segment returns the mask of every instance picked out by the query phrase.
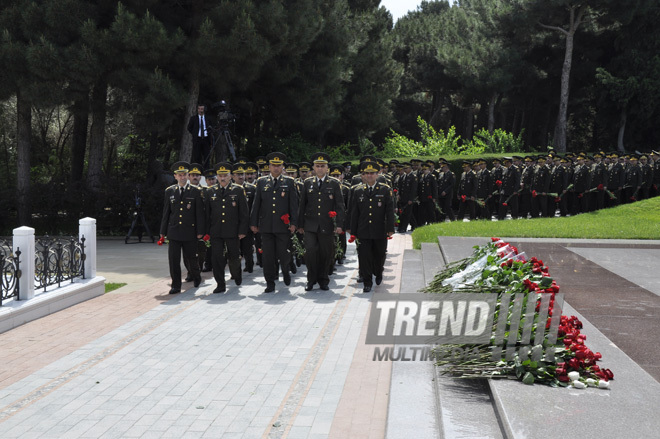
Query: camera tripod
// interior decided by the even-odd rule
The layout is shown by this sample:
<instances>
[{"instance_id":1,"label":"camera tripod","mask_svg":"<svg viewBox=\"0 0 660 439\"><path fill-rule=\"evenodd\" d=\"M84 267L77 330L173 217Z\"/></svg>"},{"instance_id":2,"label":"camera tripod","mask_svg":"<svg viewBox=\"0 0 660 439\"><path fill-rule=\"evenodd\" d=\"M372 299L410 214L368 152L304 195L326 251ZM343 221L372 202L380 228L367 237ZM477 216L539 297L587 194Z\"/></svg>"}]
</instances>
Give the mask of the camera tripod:
<instances>
[{"instance_id":1,"label":"camera tripod","mask_svg":"<svg viewBox=\"0 0 660 439\"><path fill-rule=\"evenodd\" d=\"M135 205L136 207L133 213L133 220L129 230L125 238L125 244L127 244L134 230L138 224L138 217L141 221L141 223L137 230L138 242L142 243L143 229L144 229L151 239L152 243L155 243L155 239L151 232L145 217L141 204L141 200L138 189L135 196Z\"/></svg>"}]
</instances>

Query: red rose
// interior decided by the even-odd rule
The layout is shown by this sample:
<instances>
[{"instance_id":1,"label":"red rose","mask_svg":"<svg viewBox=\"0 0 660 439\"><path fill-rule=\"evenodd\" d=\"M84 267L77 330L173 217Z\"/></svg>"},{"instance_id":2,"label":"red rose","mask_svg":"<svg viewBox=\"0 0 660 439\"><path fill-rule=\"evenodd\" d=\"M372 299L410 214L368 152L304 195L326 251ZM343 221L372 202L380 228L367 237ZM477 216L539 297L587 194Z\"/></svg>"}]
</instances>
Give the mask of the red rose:
<instances>
[{"instance_id":1,"label":"red rose","mask_svg":"<svg viewBox=\"0 0 660 439\"><path fill-rule=\"evenodd\" d=\"M556 378L560 381L563 382L569 382L570 380L568 376L569 375L560 375Z\"/></svg>"},{"instance_id":2,"label":"red rose","mask_svg":"<svg viewBox=\"0 0 660 439\"><path fill-rule=\"evenodd\" d=\"M466 195L461 195L461 199L463 203L464 202L466 201Z\"/></svg>"},{"instance_id":3,"label":"red rose","mask_svg":"<svg viewBox=\"0 0 660 439\"><path fill-rule=\"evenodd\" d=\"M328 214L330 218L333 218L337 216L337 212L335 211L329 211Z\"/></svg>"},{"instance_id":4,"label":"red rose","mask_svg":"<svg viewBox=\"0 0 660 439\"><path fill-rule=\"evenodd\" d=\"M433 199L432 195L428 195L427 199L428 198L429 199Z\"/></svg>"},{"instance_id":5,"label":"red rose","mask_svg":"<svg viewBox=\"0 0 660 439\"><path fill-rule=\"evenodd\" d=\"M210 236L207 234L205 234L203 238L203 241L208 241L210 240Z\"/></svg>"},{"instance_id":6,"label":"red rose","mask_svg":"<svg viewBox=\"0 0 660 439\"><path fill-rule=\"evenodd\" d=\"M392 236L388 236L387 239L390 240L394 238Z\"/></svg>"},{"instance_id":7,"label":"red rose","mask_svg":"<svg viewBox=\"0 0 660 439\"><path fill-rule=\"evenodd\" d=\"M281 216L281 219L286 225L290 224L290 216L289 214L285 214Z\"/></svg>"},{"instance_id":8,"label":"red rose","mask_svg":"<svg viewBox=\"0 0 660 439\"><path fill-rule=\"evenodd\" d=\"M604 186L603 184L599 184L597 187L597 188L599 191L603 191L604 190Z\"/></svg>"},{"instance_id":9,"label":"red rose","mask_svg":"<svg viewBox=\"0 0 660 439\"><path fill-rule=\"evenodd\" d=\"M559 203L561 201L561 197L556 197L555 200L555 202Z\"/></svg>"},{"instance_id":10,"label":"red rose","mask_svg":"<svg viewBox=\"0 0 660 439\"><path fill-rule=\"evenodd\" d=\"M349 240L348 238L348 243L352 243L356 240L356 236L354 235L350 235Z\"/></svg>"},{"instance_id":11,"label":"red rose","mask_svg":"<svg viewBox=\"0 0 660 439\"><path fill-rule=\"evenodd\" d=\"M258 248L258 252L259 254L263 254L263 249L262 248Z\"/></svg>"},{"instance_id":12,"label":"red rose","mask_svg":"<svg viewBox=\"0 0 660 439\"><path fill-rule=\"evenodd\" d=\"M534 189L532 192L532 197L535 197L533 198L537 197L537 193Z\"/></svg>"},{"instance_id":13,"label":"red rose","mask_svg":"<svg viewBox=\"0 0 660 439\"><path fill-rule=\"evenodd\" d=\"M394 189L393 192L396 193L399 191L396 189Z\"/></svg>"},{"instance_id":14,"label":"red rose","mask_svg":"<svg viewBox=\"0 0 660 439\"><path fill-rule=\"evenodd\" d=\"M508 203L504 202L503 205L505 207L509 206L508 205Z\"/></svg>"},{"instance_id":15,"label":"red rose","mask_svg":"<svg viewBox=\"0 0 660 439\"><path fill-rule=\"evenodd\" d=\"M491 241L493 242L497 242L500 241L500 238L491 237Z\"/></svg>"},{"instance_id":16,"label":"red rose","mask_svg":"<svg viewBox=\"0 0 660 439\"><path fill-rule=\"evenodd\" d=\"M501 180L496 180L495 184L496 184L497 187L501 187L503 183L502 182Z\"/></svg>"},{"instance_id":17,"label":"red rose","mask_svg":"<svg viewBox=\"0 0 660 439\"><path fill-rule=\"evenodd\" d=\"M164 236L163 238L162 236L157 242L158 245L161 246L164 244L165 240Z\"/></svg>"}]
</instances>

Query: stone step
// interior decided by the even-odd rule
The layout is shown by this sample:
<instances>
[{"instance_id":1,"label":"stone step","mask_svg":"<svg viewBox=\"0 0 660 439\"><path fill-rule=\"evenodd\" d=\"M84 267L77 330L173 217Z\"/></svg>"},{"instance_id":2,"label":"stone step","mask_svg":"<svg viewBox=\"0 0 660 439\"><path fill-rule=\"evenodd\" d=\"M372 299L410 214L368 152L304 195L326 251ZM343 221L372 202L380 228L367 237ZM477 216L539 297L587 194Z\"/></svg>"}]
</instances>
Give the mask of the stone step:
<instances>
[{"instance_id":1,"label":"stone step","mask_svg":"<svg viewBox=\"0 0 660 439\"><path fill-rule=\"evenodd\" d=\"M436 393L440 410L440 416L441 438L502 438L503 436L494 407L487 380L473 380L454 378L442 375L440 368L434 366L434 372L436 383ZM424 276L428 283L432 280L435 274L445 265L443 256L438 245L431 243L422 243L421 249L424 268Z\"/></svg>"},{"instance_id":2,"label":"stone step","mask_svg":"<svg viewBox=\"0 0 660 439\"><path fill-rule=\"evenodd\" d=\"M417 361L393 361L392 366L387 422L386 437L394 439L413 437L417 439L440 439L439 409L434 384L434 364L430 361ZM401 294L414 293L424 286L424 271L421 251L415 250L405 250L401 280ZM395 352L399 348L422 347L421 345L407 346L394 345Z\"/></svg>"}]
</instances>

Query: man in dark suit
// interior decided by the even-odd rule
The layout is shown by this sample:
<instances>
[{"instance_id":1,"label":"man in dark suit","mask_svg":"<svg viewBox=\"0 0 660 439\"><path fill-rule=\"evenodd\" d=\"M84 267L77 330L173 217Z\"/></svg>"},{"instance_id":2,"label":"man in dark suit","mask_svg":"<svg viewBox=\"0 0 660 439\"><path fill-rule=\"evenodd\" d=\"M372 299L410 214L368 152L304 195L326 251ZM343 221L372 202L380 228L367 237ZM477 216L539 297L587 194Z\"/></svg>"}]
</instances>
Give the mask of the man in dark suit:
<instances>
[{"instance_id":1,"label":"man in dark suit","mask_svg":"<svg viewBox=\"0 0 660 439\"><path fill-rule=\"evenodd\" d=\"M247 234L249 218L247 199L243 187L232 183L231 174L232 167L229 163L223 162L216 165L216 172L218 176L218 184L209 189L205 201L207 216L207 233L210 237L212 247L213 273L217 286L213 293L221 293L227 290L224 277L225 267L228 263L231 276L238 287L242 282L242 276L240 258L239 243Z\"/></svg>"},{"instance_id":2,"label":"man in dark suit","mask_svg":"<svg viewBox=\"0 0 660 439\"><path fill-rule=\"evenodd\" d=\"M204 105L198 104L197 109L197 115L192 115L188 122L187 130L192 134L192 161L203 164L203 168L208 168L211 143L210 131L211 125L209 118L205 114L205 109Z\"/></svg>"},{"instance_id":3,"label":"man in dark suit","mask_svg":"<svg viewBox=\"0 0 660 439\"><path fill-rule=\"evenodd\" d=\"M275 281L278 276L278 262L283 271L283 279L286 286L290 285L291 279L289 271L291 257L288 247L290 233L295 232L298 221L298 197L294 179L282 175L283 166L287 156L279 152L273 152L267 156L270 175L260 177L257 181L255 198L250 219L250 226L254 234L261 233L262 257L263 270L267 286L264 292L270 293L275 291Z\"/></svg>"},{"instance_id":4,"label":"man in dark suit","mask_svg":"<svg viewBox=\"0 0 660 439\"><path fill-rule=\"evenodd\" d=\"M337 179L328 176L328 163L331 156L321 152L313 155L312 159L314 176L305 180L301 189L298 218L298 228L304 234L305 258L307 269L307 280L306 291L311 291L317 282L322 290L328 290L329 279L328 273L334 261L335 247L335 233L342 233L345 213L345 209L341 184Z\"/></svg>"},{"instance_id":5,"label":"man in dark suit","mask_svg":"<svg viewBox=\"0 0 660 439\"><path fill-rule=\"evenodd\" d=\"M390 186L383 183L377 182L377 174L380 167L377 163L365 162L361 164L360 170L366 182L355 187L351 199L351 216L349 233L356 236L359 241L358 254L360 269L364 284L363 291L367 292L371 291L374 275L376 286L382 282L387 244L387 239L394 234L394 209L393 192Z\"/></svg>"},{"instance_id":6,"label":"man in dark suit","mask_svg":"<svg viewBox=\"0 0 660 439\"><path fill-rule=\"evenodd\" d=\"M197 239L202 238L205 229L204 206L204 199L202 189L189 185L188 180L189 163L183 162L178 162L173 165L173 171L178 183L167 188L165 192L163 214L160 230L161 239L169 238L168 255L170 274L172 280L170 294L175 294L181 292L181 253L183 249L183 257L188 261L195 288L201 284L201 276L196 257Z\"/></svg>"}]
</instances>

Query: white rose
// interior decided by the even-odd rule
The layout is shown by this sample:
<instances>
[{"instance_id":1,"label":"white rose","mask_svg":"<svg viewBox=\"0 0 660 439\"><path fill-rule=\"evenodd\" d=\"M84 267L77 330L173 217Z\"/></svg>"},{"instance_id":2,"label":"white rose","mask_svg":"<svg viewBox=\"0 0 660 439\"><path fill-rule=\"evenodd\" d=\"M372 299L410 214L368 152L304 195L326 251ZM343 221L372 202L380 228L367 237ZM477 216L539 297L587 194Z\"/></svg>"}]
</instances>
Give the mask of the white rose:
<instances>
[{"instance_id":1,"label":"white rose","mask_svg":"<svg viewBox=\"0 0 660 439\"><path fill-rule=\"evenodd\" d=\"M582 382L577 380L572 382L572 386L577 389L584 389L588 386Z\"/></svg>"},{"instance_id":2,"label":"white rose","mask_svg":"<svg viewBox=\"0 0 660 439\"><path fill-rule=\"evenodd\" d=\"M598 384L598 388L601 389L608 389L610 388L610 384L608 381L600 380L599 380Z\"/></svg>"},{"instance_id":3,"label":"white rose","mask_svg":"<svg viewBox=\"0 0 660 439\"><path fill-rule=\"evenodd\" d=\"M586 384L591 387L596 387L598 385L597 380L596 380L592 378L587 378L586 380Z\"/></svg>"},{"instance_id":4,"label":"white rose","mask_svg":"<svg viewBox=\"0 0 660 439\"><path fill-rule=\"evenodd\" d=\"M575 381L579 379L580 376L579 373L580 372L574 371L568 373L568 376L571 381Z\"/></svg>"}]
</instances>

